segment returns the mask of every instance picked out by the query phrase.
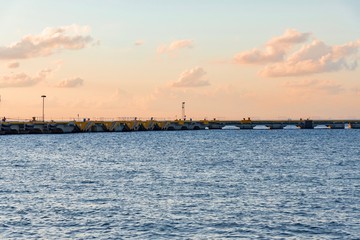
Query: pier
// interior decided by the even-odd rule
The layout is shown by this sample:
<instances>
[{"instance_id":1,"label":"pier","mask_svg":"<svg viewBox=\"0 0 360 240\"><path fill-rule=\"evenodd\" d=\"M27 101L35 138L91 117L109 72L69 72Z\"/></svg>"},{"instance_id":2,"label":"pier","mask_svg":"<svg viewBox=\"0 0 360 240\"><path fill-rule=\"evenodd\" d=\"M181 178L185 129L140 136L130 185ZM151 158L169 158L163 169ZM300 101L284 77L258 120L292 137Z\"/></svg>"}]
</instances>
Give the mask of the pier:
<instances>
[{"instance_id":1,"label":"pier","mask_svg":"<svg viewBox=\"0 0 360 240\"><path fill-rule=\"evenodd\" d=\"M147 120L143 121L138 119L123 121L61 121L57 122L53 121L48 122L44 121L29 121L25 122L15 121L1 121L0 135L11 134L44 134L67 133L102 132L119 132L142 131L173 131L190 130L221 129L230 126L240 130L251 130L260 127L273 130L286 128L313 129L319 127L330 129L346 129L344 128L360 129L360 120L312 120L308 119L292 120L253 120L247 119L230 121L212 120L164 120L160 121L154 120Z\"/></svg>"}]
</instances>

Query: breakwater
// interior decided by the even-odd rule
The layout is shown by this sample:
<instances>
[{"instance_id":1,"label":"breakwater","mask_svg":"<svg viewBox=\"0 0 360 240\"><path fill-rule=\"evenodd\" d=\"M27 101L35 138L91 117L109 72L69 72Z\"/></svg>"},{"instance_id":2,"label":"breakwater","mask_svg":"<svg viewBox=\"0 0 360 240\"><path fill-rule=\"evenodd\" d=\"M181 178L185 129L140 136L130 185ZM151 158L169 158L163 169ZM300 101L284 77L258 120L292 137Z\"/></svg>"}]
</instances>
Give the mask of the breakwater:
<instances>
[{"instance_id":1,"label":"breakwater","mask_svg":"<svg viewBox=\"0 0 360 240\"><path fill-rule=\"evenodd\" d=\"M196 121L188 120L166 120L160 121L152 120L142 121L134 119L130 121L90 121L46 122L37 121L21 122L2 122L1 125L0 134L26 134L59 133L103 132L117 132L140 131L159 131L182 130L194 130L217 129L221 129L227 126L233 126L241 130L247 129L249 130L261 126L271 129L283 129L290 126L290 127L303 129L312 129L321 126L331 129L343 129L347 126L349 128L360 129L360 120L301 120L255 120L247 119L230 121L210 120L200 120Z\"/></svg>"}]
</instances>

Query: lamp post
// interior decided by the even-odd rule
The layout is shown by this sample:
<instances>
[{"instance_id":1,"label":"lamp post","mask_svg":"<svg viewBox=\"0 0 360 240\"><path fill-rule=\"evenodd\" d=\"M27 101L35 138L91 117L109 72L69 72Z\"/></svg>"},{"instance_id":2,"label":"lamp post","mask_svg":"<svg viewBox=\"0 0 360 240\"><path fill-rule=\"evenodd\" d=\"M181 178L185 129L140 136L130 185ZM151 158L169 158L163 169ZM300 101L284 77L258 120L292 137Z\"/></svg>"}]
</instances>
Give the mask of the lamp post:
<instances>
[{"instance_id":1,"label":"lamp post","mask_svg":"<svg viewBox=\"0 0 360 240\"><path fill-rule=\"evenodd\" d=\"M182 102L182 117L184 121L186 120L185 109L185 102Z\"/></svg>"},{"instance_id":2,"label":"lamp post","mask_svg":"<svg viewBox=\"0 0 360 240\"><path fill-rule=\"evenodd\" d=\"M42 114L43 122L45 122L44 111L44 100L46 97L46 95L42 95L41 97L43 98L43 103L42 110Z\"/></svg>"}]
</instances>

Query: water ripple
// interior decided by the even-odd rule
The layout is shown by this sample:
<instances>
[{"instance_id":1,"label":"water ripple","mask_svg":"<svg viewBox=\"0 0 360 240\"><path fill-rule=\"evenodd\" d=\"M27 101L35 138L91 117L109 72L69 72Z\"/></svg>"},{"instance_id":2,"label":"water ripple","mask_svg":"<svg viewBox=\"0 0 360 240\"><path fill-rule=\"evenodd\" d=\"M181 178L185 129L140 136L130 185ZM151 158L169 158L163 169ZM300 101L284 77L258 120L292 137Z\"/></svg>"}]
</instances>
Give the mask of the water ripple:
<instances>
[{"instance_id":1,"label":"water ripple","mask_svg":"<svg viewBox=\"0 0 360 240\"><path fill-rule=\"evenodd\" d=\"M352 130L266 131L195 131L79 134L57 135L23 135L1 136L0 163L0 238L6 239L206 239L356 239L360 234L360 187L359 180L360 164L359 149L360 131Z\"/></svg>"}]
</instances>

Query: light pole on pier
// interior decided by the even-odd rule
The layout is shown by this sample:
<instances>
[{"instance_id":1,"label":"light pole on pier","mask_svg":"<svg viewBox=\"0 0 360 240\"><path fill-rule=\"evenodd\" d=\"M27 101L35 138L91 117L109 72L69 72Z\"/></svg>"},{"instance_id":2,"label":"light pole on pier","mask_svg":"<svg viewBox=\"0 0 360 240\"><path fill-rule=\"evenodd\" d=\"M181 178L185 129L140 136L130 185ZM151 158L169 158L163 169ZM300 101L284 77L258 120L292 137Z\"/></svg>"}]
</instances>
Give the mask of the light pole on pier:
<instances>
[{"instance_id":1,"label":"light pole on pier","mask_svg":"<svg viewBox=\"0 0 360 240\"><path fill-rule=\"evenodd\" d=\"M41 96L43 100L42 113L43 122L45 122L44 111L44 101L46 97L46 95L43 95Z\"/></svg>"},{"instance_id":2,"label":"light pole on pier","mask_svg":"<svg viewBox=\"0 0 360 240\"><path fill-rule=\"evenodd\" d=\"M182 102L182 117L184 121L186 120L185 109L185 102Z\"/></svg>"}]
</instances>

